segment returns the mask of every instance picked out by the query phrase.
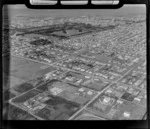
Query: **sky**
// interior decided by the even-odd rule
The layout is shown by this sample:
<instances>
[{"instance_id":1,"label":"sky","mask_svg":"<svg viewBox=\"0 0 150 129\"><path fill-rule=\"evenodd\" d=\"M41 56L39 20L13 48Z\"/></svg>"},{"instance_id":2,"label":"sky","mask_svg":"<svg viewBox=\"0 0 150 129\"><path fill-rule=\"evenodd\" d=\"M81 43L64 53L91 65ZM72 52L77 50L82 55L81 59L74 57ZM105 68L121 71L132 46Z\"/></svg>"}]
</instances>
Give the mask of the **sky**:
<instances>
[{"instance_id":1,"label":"sky","mask_svg":"<svg viewBox=\"0 0 150 129\"><path fill-rule=\"evenodd\" d=\"M13 18L20 16L29 17L41 18L48 17L74 17L90 15L95 16L93 15L108 16L119 16L133 14L141 14L146 13L146 6L144 5L137 5L133 4L135 5L124 5L122 8L118 9L85 9L52 9L46 9L42 10L38 9L29 9L24 5L10 5L7 7L9 16ZM6 13L8 12L4 11L5 14L8 14ZM6 9L6 7L3 8Z\"/></svg>"}]
</instances>

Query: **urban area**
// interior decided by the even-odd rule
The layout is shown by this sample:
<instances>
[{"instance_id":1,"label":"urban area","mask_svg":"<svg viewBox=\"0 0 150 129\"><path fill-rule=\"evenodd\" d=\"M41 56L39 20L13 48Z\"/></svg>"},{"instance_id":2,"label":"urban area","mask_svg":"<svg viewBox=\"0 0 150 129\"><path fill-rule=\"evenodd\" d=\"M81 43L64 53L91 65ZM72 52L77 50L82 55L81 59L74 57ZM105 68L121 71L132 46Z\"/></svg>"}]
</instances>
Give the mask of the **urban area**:
<instances>
[{"instance_id":1,"label":"urban area","mask_svg":"<svg viewBox=\"0 0 150 129\"><path fill-rule=\"evenodd\" d=\"M104 17L98 16L85 16L66 18L58 18L48 17L43 19L29 18L19 18L8 22L9 19L5 18L3 20L3 73L4 77L3 90L3 118L9 120L142 120L147 118L147 101L146 56L146 15L127 15L125 16Z\"/></svg>"}]
</instances>

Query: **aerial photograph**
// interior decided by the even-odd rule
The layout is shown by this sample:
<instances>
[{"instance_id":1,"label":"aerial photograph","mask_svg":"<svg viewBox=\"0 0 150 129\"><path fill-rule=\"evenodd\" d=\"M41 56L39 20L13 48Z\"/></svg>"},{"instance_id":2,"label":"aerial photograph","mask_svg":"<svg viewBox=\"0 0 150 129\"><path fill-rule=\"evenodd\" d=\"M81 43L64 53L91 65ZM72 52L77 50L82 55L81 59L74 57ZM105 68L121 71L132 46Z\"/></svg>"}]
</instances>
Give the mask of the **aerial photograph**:
<instances>
[{"instance_id":1,"label":"aerial photograph","mask_svg":"<svg viewBox=\"0 0 150 129\"><path fill-rule=\"evenodd\" d=\"M3 119L6 120L89 120L98 120L102 121L109 120L142 120L147 119L147 76L146 69L147 65L146 36L146 6L141 4L137 5L125 5L118 9L41 9L30 9L23 5L19 4L17 5L4 5L3 10L2 43L3 77Z\"/></svg>"}]
</instances>

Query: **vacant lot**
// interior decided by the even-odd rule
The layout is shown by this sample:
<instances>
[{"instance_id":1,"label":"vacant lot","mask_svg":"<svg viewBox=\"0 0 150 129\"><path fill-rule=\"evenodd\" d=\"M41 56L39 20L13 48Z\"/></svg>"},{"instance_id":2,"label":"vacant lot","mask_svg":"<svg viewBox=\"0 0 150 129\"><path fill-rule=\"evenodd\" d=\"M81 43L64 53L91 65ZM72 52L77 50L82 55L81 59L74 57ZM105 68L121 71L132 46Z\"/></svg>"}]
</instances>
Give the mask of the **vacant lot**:
<instances>
[{"instance_id":1,"label":"vacant lot","mask_svg":"<svg viewBox=\"0 0 150 129\"><path fill-rule=\"evenodd\" d=\"M26 81L31 79L31 78L34 74L35 73L41 70L44 64L39 63L35 62L25 59L12 56L11 55L10 64L10 75L14 76L21 79L26 80Z\"/></svg>"},{"instance_id":2,"label":"vacant lot","mask_svg":"<svg viewBox=\"0 0 150 129\"><path fill-rule=\"evenodd\" d=\"M14 87L14 86L22 84L22 83L30 80L34 77L35 77L35 74L37 77L37 73L39 75L41 73L46 70L47 72L53 70L52 66L51 68L47 68L48 66L44 64L40 63L25 59L13 56L10 56L10 59L8 56L4 56L3 63L3 76L4 82L3 84L5 88Z\"/></svg>"}]
</instances>

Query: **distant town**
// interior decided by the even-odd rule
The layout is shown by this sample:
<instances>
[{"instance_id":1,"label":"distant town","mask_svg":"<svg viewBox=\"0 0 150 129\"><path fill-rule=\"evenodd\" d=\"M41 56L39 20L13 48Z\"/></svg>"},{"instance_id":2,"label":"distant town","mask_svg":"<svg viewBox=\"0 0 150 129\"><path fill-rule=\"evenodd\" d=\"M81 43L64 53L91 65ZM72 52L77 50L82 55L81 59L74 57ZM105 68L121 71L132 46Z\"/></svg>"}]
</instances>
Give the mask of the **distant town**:
<instances>
[{"instance_id":1,"label":"distant town","mask_svg":"<svg viewBox=\"0 0 150 129\"><path fill-rule=\"evenodd\" d=\"M47 18L43 19L29 18L26 20L15 20L8 22L8 19L4 19L3 30L3 70L4 79L3 90L3 103L5 111L3 115L4 119L13 120L139 120L146 119L147 108L147 99L146 66L146 15L127 15L125 16L108 17L92 16L85 16L69 18ZM7 68L8 63L11 65Z\"/></svg>"}]
</instances>

